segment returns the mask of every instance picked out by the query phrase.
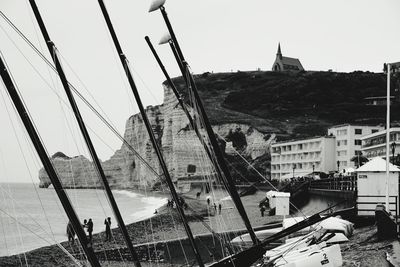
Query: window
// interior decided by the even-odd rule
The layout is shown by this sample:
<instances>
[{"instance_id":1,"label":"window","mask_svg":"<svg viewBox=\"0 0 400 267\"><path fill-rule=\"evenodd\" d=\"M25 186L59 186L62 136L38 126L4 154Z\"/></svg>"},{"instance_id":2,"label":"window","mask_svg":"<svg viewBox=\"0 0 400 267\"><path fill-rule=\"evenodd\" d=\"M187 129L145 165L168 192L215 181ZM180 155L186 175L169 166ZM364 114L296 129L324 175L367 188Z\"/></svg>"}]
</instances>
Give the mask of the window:
<instances>
[{"instance_id":1,"label":"window","mask_svg":"<svg viewBox=\"0 0 400 267\"><path fill-rule=\"evenodd\" d=\"M303 148L303 144L298 144L298 150L302 150Z\"/></svg>"},{"instance_id":2,"label":"window","mask_svg":"<svg viewBox=\"0 0 400 267\"><path fill-rule=\"evenodd\" d=\"M195 173L196 171L196 165L189 164L188 166L187 164L187 173Z\"/></svg>"},{"instance_id":3,"label":"window","mask_svg":"<svg viewBox=\"0 0 400 267\"><path fill-rule=\"evenodd\" d=\"M362 140L356 139L354 141L355 146L356 145L361 145L362 142L360 141Z\"/></svg>"},{"instance_id":4,"label":"window","mask_svg":"<svg viewBox=\"0 0 400 267\"><path fill-rule=\"evenodd\" d=\"M347 146L347 140L340 140L338 141L337 142L337 146Z\"/></svg>"},{"instance_id":5,"label":"window","mask_svg":"<svg viewBox=\"0 0 400 267\"><path fill-rule=\"evenodd\" d=\"M361 135L362 133L362 129L355 129L355 134L357 135Z\"/></svg>"},{"instance_id":6,"label":"window","mask_svg":"<svg viewBox=\"0 0 400 267\"><path fill-rule=\"evenodd\" d=\"M361 155L362 155L362 152L359 150L355 150L355 154L356 156Z\"/></svg>"}]
</instances>

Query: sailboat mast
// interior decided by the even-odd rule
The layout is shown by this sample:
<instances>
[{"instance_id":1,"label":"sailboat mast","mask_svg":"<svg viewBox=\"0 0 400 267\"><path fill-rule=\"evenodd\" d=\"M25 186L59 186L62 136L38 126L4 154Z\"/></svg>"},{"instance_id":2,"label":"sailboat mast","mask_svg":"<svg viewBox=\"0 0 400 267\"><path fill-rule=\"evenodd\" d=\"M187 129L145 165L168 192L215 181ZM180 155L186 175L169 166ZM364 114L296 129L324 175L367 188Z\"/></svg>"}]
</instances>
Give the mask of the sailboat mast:
<instances>
[{"instance_id":1,"label":"sailboat mast","mask_svg":"<svg viewBox=\"0 0 400 267\"><path fill-rule=\"evenodd\" d=\"M230 194L234 203L237 208L240 215L245 225L254 244L258 244L259 240L257 238L251 225L248 217L233 180L228 169L224 159L223 154L219 146L214 132L212 128L197 90L197 87L191 74L187 63L184 58L183 54L175 35L164 6L161 6L160 9L174 45L170 47L176 49L177 54L174 53L176 59L180 61L183 68L180 68L183 70L182 74L187 84L188 88L190 87L192 90L201 115L203 119L205 128L216 157L218 165L216 168L220 168L224 175L225 179L222 179L223 183L227 190ZM189 80L186 79L186 75L188 75Z\"/></svg>"},{"instance_id":2,"label":"sailboat mast","mask_svg":"<svg viewBox=\"0 0 400 267\"><path fill-rule=\"evenodd\" d=\"M61 203L67 216L70 221L91 266L96 267L100 267L100 265L94 251L87 238L79 219L72 206L66 193L63 188L59 178L50 160L38 134L16 89L11 77L1 56L0 57L0 74L10 96L25 127L45 169Z\"/></svg>"},{"instance_id":3,"label":"sailboat mast","mask_svg":"<svg viewBox=\"0 0 400 267\"><path fill-rule=\"evenodd\" d=\"M195 242L193 234L189 226L185 215L182 207L180 204L180 200L173 183L159 146L155 137L153 130L146 113L129 67L127 59L123 52L105 5L102 0L98 0L99 4L112 38L129 83L133 93L142 117L144 123L150 138L151 142L159 160L159 163L163 171L167 183L174 201L175 201L177 209L183 224L189 240L197 261L200 267L205 266L201 258L199 251Z\"/></svg>"},{"instance_id":4,"label":"sailboat mast","mask_svg":"<svg viewBox=\"0 0 400 267\"><path fill-rule=\"evenodd\" d=\"M124 222L110 187L96 152L80 112L70 88L68 82L57 53L57 50L54 44L51 40L36 4L34 0L29 0L34 14L38 23L43 36L56 68L69 101L74 113L85 142L93 160L94 164L103 184L105 190L118 224L134 262L136 267L141 267L139 260L130 238Z\"/></svg>"},{"instance_id":5,"label":"sailboat mast","mask_svg":"<svg viewBox=\"0 0 400 267\"><path fill-rule=\"evenodd\" d=\"M210 161L214 163L214 159L211 152L199 130L197 126L194 122L192 117L188 109L185 105L181 95L180 94L171 79L162 62L152 44L148 36L146 36L145 39L156 60L164 75L168 83L176 97L180 105L188 119L190 125L195 132L203 146L210 160ZM222 178L219 167L216 171L219 177Z\"/></svg>"}]
</instances>

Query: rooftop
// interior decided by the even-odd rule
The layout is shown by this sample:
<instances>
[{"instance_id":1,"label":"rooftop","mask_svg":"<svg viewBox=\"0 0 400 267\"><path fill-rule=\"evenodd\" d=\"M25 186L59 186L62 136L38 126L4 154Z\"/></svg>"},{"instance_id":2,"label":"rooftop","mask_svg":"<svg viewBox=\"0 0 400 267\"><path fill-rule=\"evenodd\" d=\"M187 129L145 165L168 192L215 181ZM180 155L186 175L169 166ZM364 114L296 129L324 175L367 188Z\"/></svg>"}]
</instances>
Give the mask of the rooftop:
<instances>
[{"instance_id":1,"label":"rooftop","mask_svg":"<svg viewBox=\"0 0 400 267\"><path fill-rule=\"evenodd\" d=\"M356 172L386 172L386 160L380 157L376 157L372 159L359 168L354 171ZM400 169L396 166L390 163L389 164L389 171L392 172L400 172Z\"/></svg>"},{"instance_id":2,"label":"rooftop","mask_svg":"<svg viewBox=\"0 0 400 267\"><path fill-rule=\"evenodd\" d=\"M363 140L374 137L379 136L383 134L386 134L386 129L379 131L371 134L362 136L360 139ZM391 127L389 131L390 133L395 132L400 132L400 127Z\"/></svg>"},{"instance_id":3,"label":"rooftop","mask_svg":"<svg viewBox=\"0 0 400 267\"><path fill-rule=\"evenodd\" d=\"M296 142L307 141L315 139L326 138L337 138L334 136L324 135L326 136L316 136L307 138L297 139L287 140L278 142L271 144L271 146L280 145L288 143L292 143Z\"/></svg>"},{"instance_id":4,"label":"rooftop","mask_svg":"<svg viewBox=\"0 0 400 267\"><path fill-rule=\"evenodd\" d=\"M288 57L282 56L282 64L286 65L290 65L298 67L299 70L303 69L303 66L301 64L299 59L295 58Z\"/></svg>"},{"instance_id":5,"label":"rooftop","mask_svg":"<svg viewBox=\"0 0 400 267\"><path fill-rule=\"evenodd\" d=\"M349 126L358 127L383 127L379 125L366 125L354 124L350 124L346 123L348 124L342 124L336 125L329 127L329 129L338 128Z\"/></svg>"}]
</instances>

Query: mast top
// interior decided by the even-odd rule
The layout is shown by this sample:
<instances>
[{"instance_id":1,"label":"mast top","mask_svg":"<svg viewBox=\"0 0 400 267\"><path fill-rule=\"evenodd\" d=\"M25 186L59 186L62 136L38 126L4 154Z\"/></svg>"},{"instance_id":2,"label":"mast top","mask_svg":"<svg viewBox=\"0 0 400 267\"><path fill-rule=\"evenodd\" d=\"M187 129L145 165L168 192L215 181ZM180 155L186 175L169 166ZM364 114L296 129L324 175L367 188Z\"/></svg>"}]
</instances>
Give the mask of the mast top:
<instances>
[{"instance_id":1,"label":"mast top","mask_svg":"<svg viewBox=\"0 0 400 267\"><path fill-rule=\"evenodd\" d=\"M166 1L167 0L154 0L151 4L151 5L149 9L149 13L159 9L162 5L163 6Z\"/></svg>"},{"instance_id":2,"label":"mast top","mask_svg":"<svg viewBox=\"0 0 400 267\"><path fill-rule=\"evenodd\" d=\"M159 45L161 45L169 43L171 40L171 35L168 33L165 34L160 38Z\"/></svg>"}]
</instances>

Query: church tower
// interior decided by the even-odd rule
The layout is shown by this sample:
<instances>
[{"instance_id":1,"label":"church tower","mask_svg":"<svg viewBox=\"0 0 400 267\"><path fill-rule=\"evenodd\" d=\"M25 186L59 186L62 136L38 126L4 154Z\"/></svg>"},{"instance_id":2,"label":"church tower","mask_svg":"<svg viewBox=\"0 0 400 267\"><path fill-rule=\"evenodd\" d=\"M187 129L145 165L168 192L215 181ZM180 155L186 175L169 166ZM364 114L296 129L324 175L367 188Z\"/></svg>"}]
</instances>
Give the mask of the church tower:
<instances>
[{"instance_id":1,"label":"church tower","mask_svg":"<svg viewBox=\"0 0 400 267\"><path fill-rule=\"evenodd\" d=\"M278 43L278 48L276 56L276 58L280 58L278 59L282 60L282 55L281 50L280 43Z\"/></svg>"}]
</instances>

